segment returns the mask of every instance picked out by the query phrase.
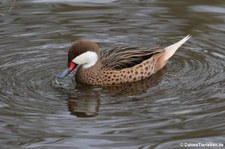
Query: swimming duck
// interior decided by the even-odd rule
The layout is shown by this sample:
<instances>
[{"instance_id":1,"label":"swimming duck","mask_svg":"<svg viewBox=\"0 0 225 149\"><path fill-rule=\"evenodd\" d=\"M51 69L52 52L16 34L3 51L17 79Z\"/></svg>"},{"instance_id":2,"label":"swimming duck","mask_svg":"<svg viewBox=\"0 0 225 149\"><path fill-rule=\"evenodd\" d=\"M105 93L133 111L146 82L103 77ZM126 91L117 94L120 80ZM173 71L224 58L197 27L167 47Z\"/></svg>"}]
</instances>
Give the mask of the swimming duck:
<instances>
[{"instance_id":1,"label":"swimming duck","mask_svg":"<svg viewBox=\"0 0 225 149\"><path fill-rule=\"evenodd\" d=\"M77 84L78 83L93 85L98 85L102 86L119 84L138 81L147 78L161 69L166 65L170 57L172 57L178 48L188 40L192 36L188 35L176 43L165 48L155 48L153 49L149 48L127 47L119 47L103 50L101 50L98 44L90 40L84 39L78 41L73 44L69 50L68 55L68 68L59 75L58 78L63 79L72 71L78 66L80 66L77 70L75 76Z\"/></svg>"}]
</instances>

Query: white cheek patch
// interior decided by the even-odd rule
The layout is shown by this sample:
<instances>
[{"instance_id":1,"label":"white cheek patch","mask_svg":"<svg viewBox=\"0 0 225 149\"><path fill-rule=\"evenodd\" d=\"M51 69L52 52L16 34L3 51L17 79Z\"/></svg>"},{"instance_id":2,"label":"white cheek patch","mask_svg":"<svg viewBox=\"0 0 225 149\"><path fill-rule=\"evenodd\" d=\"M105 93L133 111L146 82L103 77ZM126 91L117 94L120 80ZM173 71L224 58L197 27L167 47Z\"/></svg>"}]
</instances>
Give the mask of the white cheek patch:
<instances>
[{"instance_id":1,"label":"white cheek patch","mask_svg":"<svg viewBox=\"0 0 225 149\"><path fill-rule=\"evenodd\" d=\"M88 52L83 53L72 60L73 62L79 65L81 65L85 68L88 68L94 65L96 64L94 63L96 63L98 59L98 55L94 52L90 51L86 51Z\"/></svg>"}]
</instances>

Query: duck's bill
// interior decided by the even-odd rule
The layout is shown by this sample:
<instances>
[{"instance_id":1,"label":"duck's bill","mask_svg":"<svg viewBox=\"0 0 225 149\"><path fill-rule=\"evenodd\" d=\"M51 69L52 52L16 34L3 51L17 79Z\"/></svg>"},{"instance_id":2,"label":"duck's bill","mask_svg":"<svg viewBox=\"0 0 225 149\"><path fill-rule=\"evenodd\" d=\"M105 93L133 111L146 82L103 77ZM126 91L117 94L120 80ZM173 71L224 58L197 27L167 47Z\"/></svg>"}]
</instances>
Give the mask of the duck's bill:
<instances>
[{"instance_id":1,"label":"duck's bill","mask_svg":"<svg viewBox=\"0 0 225 149\"><path fill-rule=\"evenodd\" d=\"M59 77L57 78L62 79L69 75L71 71L67 68L68 69L66 69L57 76Z\"/></svg>"},{"instance_id":2,"label":"duck's bill","mask_svg":"<svg viewBox=\"0 0 225 149\"><path fill-rule=\"evenodd\" d=\"M58 78L61 79L62 79L69 75L74 69L77 65L75 63L71 62L69 67L63 71L63 72L58 75Z\"/></svg>"}]
</instances>

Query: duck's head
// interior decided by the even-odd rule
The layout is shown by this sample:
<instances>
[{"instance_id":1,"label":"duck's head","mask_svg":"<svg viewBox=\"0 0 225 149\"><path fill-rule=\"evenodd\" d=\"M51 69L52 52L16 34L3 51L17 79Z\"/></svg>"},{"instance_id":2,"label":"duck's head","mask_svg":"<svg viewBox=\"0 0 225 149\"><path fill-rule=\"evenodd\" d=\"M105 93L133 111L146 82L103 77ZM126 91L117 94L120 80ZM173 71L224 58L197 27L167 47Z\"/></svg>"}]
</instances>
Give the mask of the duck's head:
<instances>
[{"instance_id":1,"label":"duck's head","mask_svg":"<svg viewBox=\"0 0 225 149\"><path fill-rule=\"evenodd\" d=\"M80 40L74 43L69 50L68 55L68 68L62 72L62 73L57 76L61 79L64 78L79 65L80 65L84 68L88 68L92 66L97 62L99 55L99 47L95 42L88 40L83 40L85 39L81 40Z\"/></svg>"}]
</instances>

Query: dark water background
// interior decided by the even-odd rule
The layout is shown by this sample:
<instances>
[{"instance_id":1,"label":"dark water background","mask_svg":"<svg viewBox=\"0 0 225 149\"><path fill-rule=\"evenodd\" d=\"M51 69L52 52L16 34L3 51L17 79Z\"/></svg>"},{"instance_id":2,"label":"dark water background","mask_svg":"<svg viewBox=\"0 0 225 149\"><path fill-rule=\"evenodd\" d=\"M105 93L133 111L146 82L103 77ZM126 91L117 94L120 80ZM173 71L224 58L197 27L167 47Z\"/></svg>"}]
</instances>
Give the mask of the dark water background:
<instances>
[{"instance_id":1,"label":"dark water background","mask_svg":"<svg viewBox=\"0 0 225 149\"><path fill-rule=\"evenodd\" d=\"M225 143L225 38L225 0L219 0L141 0L126 0L120 1L110 0L18 0L11 13L8 12L12 1L4 0L0 2L0 145L1 149L76 149L103 149L118 148L122 149L175 148L181 148L181 143ZM188 34L192 34L192 38L180 48L164 69L150 78L140 82L113 87L102 87L79 85L74 84L72 75L66 79L63 86L59 87L55 80L55 75L66 67L68 49L73 41L82 38L92 39L100 44L104 48L120 45L132 45L148 47L161 46L167 46L181 39Z\"/></svg>"}]
</instances>

